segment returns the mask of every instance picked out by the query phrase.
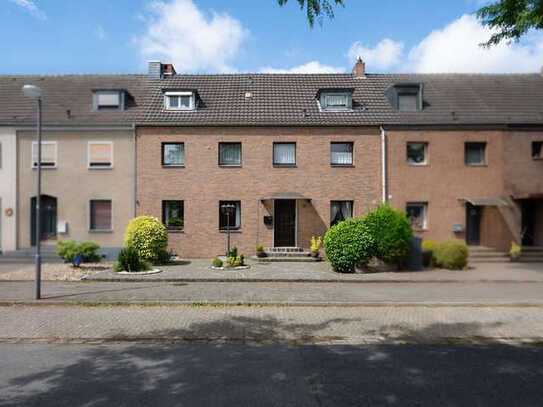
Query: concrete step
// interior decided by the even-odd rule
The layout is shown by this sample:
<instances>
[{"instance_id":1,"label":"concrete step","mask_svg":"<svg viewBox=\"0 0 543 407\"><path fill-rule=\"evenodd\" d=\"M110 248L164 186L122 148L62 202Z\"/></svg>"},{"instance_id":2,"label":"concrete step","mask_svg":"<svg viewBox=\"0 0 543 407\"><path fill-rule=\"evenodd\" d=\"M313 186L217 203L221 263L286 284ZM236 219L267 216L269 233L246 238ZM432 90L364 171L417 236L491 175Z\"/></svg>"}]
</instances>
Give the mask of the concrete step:
<instances>
[{"instance_id":1,"label":"concrete step","mask_svg":"<svg viewBox=\"0 0 543 407\"><path fill-rule=\"evenodd\" d=\"M476 259L471 259L471 258L467 261L471 264L491 263L509 263L511 259L507 258L496 258Z\"/></svg>"},{"instance_id":2,"label":"concrete step","mask_svg":"<svg viewBox=\"0 0 543 407\"><path fill-rule=\"evenodd\" d=\"M519 260L518 258L518 262L525 263L543 263L543 256L539 257L521 257Z\"/></svg>"},{"instance_id":3,"label":"concrete step","mask_svg":"<svg viewBox=\"0 0 543 407\"><path fill-rule=\"evenodd\" d=\"M266 263L271 262L317 262L322 261L322 258L316 258L309 256L271 256L259 258L255 256L253 259L262 262Z\"/></svg>"},{"instance_id":4,"label":"concrete step","mask_svg":"<svg viewBox=\"0 0 543 407\"><path fill-rule=\"evenodd\" d=\"M523 246L522 248L522 252L539 252L543 253L543 247L533 246Z\"/></svg>"}]
</instances>

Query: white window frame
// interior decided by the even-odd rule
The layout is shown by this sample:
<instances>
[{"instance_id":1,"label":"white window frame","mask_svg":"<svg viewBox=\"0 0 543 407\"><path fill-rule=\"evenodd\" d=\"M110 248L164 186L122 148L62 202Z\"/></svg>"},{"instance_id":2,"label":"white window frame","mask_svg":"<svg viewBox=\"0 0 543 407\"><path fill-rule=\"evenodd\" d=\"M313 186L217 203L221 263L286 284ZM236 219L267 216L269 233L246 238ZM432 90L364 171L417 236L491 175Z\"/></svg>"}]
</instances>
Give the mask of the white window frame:
<instances>
[{"instance_id":1,"label":"white window frame","mask_svg":"<svg viewBox=\"0 0 543 407\"><path fill-rule=\"evenodd\" d=\"M109 198L91 198L88 202L87 207L88 207L87 211L88 215L87 217L88 227L88 233L110 233L114 232L114 206L113 199ZM91 205L92 201L109 201L111 204L111 222L110 229L92 229L91 221L92 213L92 207Z\"/></svg>"},{"instance_id":2,"label":"white window frame","mask_svg":"<svg viewBox=\"0 0 543 407\"><path fill-rule=\"evenodd\" d=\"M58 145L57 141L43 141L41 142L42 146L47 145L54 145L55 156L54 165L50 166L49 165L45 166L42 163L41 169L54 169L58 168ZM37 169L38 167L37 162L35 165L34 158L34 149L38 147L38 142L33 140L31 148L31 169Z\"/></svg>"},{"instance_id":3,"label":"white window frame","mask_svg":"<svg viewBox=\"0 0 543 407\"><path fill-rule=\"evenodd\" d=\"M334 92L324 92L321 99L319 103L321 110L326 111L347 111L352 110L351 102L352 105L352 96L350 93ZM345 97L346 105L328 105L327 99L333 97L337 97L340 96Z\"/></svg>"},{"instance_id":4,"label":"white window frame","mask_svg":"<svg viewBox=\"0 0 543 407\"><path fill-rule=\"evenodd\" d=\"M98 90L94 92L95 94L95 110L120 110L123 103L123 99L121 91L117 90ZM103 96L117 96L117 104L100 104L99 102L101 94Z\"/></svg>"},{"instance_id":5,"label":"white window frame","mask_svg":"<svg viewBox=\"0 0 543 407\"><path fill-rule=\"evenodd\" d=\"M429 162L428 152L429 148L428 147L429 143L424 141L408 141L406 144L406 161L408 165L413 166L427 166ZM424 146L424 161L419 163L409 161L408 152L408 148L410 144L423 144Z\"/></svg>"},{"instance_id":6,"label":"white window frame","mask_svg":"<svg viewBox=\"0 0 543 407\"><path fill-rule=\"evenodd\" d=\"M406 202L405 206L406 212L407 214L407 207L410 206L422 206L423 210L423 221L422 228L412 228L416 231L424 231L428 230L428 223L429 225L428 216L428 202L420 201L416 201L418 202Z\"/></svg>"},{"instance_id":7,"label":"white window frame","mask_svg":"<svg viewBox=\"0 0 543 407\"><path fill-rule=\"evenodd\" d=\"M87 145L87 168L90 170L108 170L113 168L114 164L114 146L112 141L89 141ZM110 165L108 166L91 166L91 159L90 155L91 145L100 145L102 144L106 144L111 146L111 156Z\"/></svg>"},{"instance_id":8,"label":"white window frame","mask_svg":"<svg viewBox=\"0 0 543 407\"><path fill-rule=\"evenodd\" d=\"M173 111L190 111L195 110L195 97L194 92L186 91L168 91L164 93L164 106L166 110ZM190 107L171 107L169 96L190 96Z\"/></svg>"}]
</instances>

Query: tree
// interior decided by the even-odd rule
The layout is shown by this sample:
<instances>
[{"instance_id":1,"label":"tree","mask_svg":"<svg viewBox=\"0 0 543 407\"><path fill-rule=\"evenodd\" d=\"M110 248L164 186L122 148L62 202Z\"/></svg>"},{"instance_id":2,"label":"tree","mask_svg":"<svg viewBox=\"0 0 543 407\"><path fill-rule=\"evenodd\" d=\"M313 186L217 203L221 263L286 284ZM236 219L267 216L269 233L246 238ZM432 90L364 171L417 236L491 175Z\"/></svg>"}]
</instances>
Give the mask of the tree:
<instances>
[{"instance_id":1,"label":"tree","mask_svg":"<svg viewBox=\"0 0 543 407\"><path fill-rule=\"evenodd\" d=\"M543 29L543 0L500 0L478 10L477 15L484 25L492 29L497 30L483 46L489 47L496 45L503 41L517 41L531 29Z\"/></svg>"},{"instance_id":2,"label":"tree","mask_svg":"<svg viewBox=\"0 0 543 407\"><path fill-rule=\"evenodd\" d=\"M317 19L321 20L322 16L325 15L329 18L333 18L334 14L333 5L344 5L344 0L296 0L299 4L301 9L306 9L307 19L310 27L313 27L316 18ZM277 0L280 6L287 4L288 0Z\"/></svg>"}]
</instances>

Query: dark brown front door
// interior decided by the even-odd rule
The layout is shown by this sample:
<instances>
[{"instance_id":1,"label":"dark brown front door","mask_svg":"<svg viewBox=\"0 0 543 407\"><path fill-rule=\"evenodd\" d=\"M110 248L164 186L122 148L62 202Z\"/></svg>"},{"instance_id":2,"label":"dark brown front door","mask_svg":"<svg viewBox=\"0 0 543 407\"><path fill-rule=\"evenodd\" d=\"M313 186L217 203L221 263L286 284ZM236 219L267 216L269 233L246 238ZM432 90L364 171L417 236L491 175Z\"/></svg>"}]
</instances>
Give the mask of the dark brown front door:
<instances>
[{"instance_id":1,"label":"dark brown front door","mask_svg":"<svg viewBox=\"0 0 543 407\"><path fill-rule=\"evenodd\" d=\"M296 200L275 200L274 221L274 247L294 247L296 243L295 241L296 225Z\"/></svg>"},{"instance_id":2,"label":"dark brown front door","mask_svg":"<svg viewBox=\"0 0 543 407\"><path fill-rule=\"evenodd\" d=\"M469 245L480 245L480 228L481 212L481 208L473 205L469 203L466 203L466 243Z\"/></svg>"}]
</instances>

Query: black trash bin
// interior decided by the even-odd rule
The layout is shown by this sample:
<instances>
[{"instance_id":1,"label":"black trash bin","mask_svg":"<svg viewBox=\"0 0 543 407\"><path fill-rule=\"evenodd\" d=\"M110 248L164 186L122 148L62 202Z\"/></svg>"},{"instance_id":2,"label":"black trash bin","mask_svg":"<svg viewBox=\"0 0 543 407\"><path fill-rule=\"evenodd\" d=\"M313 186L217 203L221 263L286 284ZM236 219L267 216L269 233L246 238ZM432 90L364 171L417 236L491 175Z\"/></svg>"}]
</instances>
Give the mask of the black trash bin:
<instances>
[{"instance_id":1,"label":"black trash bin","mask_svg":"<svg viewBox=\"0 0 543 407\"><path fill-rule=\"evenodd\" d=\"M410 239L408 258L407 256L406 266L407 270L412 271L419 271L423 270L423 259L422 242L422 238L416 237L412 237L411 241Z\"/></svg>"}]
</instances>

